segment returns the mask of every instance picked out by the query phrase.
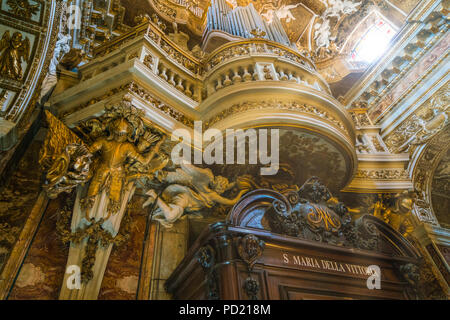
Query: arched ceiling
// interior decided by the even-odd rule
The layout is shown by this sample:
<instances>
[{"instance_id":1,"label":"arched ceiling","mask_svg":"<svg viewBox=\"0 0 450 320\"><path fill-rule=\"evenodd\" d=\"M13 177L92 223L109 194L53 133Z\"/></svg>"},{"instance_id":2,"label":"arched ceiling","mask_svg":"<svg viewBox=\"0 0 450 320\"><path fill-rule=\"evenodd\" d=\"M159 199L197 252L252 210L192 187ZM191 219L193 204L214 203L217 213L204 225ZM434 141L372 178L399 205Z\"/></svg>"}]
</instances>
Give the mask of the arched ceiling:
<instances>
[{"instance_id":1,"label":"arched ceiling","mask_svg":"<svg viewBox=\"0 0 450 320\"><path fill-rule=\"evenodd\" d=\"M348 57L355 44L367 30L372 19L368 19L374 12L392 25L398 31L406 22L406 18L419 2L419 0L305 0L226 0L230 6L246 6L252 3L255 8L266 21L270 21L273 16L278 16L291 42L296 45L302 53L303 49L313 56L319 69L329 82L335 97L343 96L358 80L362 74L367 68L369 64L364 64L353 69L341 72L339 77L333 79L328 76L330 65L337 65L342 62L337 61L338 57ZM190 37L188 44L190 50L201 42L204 25L204 16L197 18L181 13L184 18L180 20L180 12L190 10L183 8L182 4L188 8L197 8L201 12L206 13L212 0L120 0L121 5L125 8L124 24L130 26L136 25L136 17L145 14L151 15L156 12L167 22L168 31L172 29L171 22L177 21L179 30L187 33ZM97 0L98 5L103 1ZM176 15L174 9L179 10Z\"/></svg>"},{"instance_id":2,"label":"arched ceiling","mask_svg":"<svg viewBox=\"0 0 450 320\"><path fill-rule=\"evenodd\" d=\"M290 39L294 43L299 42L304 45L308 38L310 33L314 31L310 26L317 19L328 12L332 14L332 18L330 22L332 29L335 28L334 32L339 33L339 37L338 42L345 42L346 37L363 18L372 10L376 9L392 23L399 28L405 21L406 17L417 4L420 0L363 0L359 1L343 0L227 0L230 5L246 6L252 3L257 11L268 21L273 14L278 15ZM165 2L172 3L185 3L197 7L206 12L211 0L119 0L126 10L124 23L128 25L135 25L134 18L141 14L151 14L156 4L164 5ZM352 3L358 10L351 11L347 9L340 13L339 10ZM97 5L101 5L102 0L97 0ZM342 13L350 11L350 13Z\"/></svg>"}]
</instances>

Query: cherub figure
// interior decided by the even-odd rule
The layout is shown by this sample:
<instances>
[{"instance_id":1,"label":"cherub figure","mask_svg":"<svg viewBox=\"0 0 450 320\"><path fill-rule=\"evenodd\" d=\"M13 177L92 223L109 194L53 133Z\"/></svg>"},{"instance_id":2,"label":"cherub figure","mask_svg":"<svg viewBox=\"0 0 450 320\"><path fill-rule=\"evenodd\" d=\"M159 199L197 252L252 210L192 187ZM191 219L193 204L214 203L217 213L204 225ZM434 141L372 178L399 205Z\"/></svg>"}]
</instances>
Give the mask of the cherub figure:
<instances>
[{"instance_id":1,"label":"cherub figure","mask_svg":"<svg viewBox=\"0 0 450 320\"><path fill-rule=\"evenodd\" d=\"M163 181L166 184L170 184L163 191L160 198L153 188L146 193L150 198L142 205L145 207L151 204L156 200L157 209L153 218L161 223L165 227L170 228L175 221L182 217L184 213L199 213L202 209L210 208L217 203L228 206L232 206L240 199L242 195L250 190L251 186L251 182L245 177L239 178L237 182L230 183L227 178L220 176L214 176L210 169L199 168L187 163L183 163L175 172L168 172ZM225 198L221 194L236 186L240 190L237 196L232 199Z\"/></svg>"},{"instance_id":2,"label":"cherub figure","mask_svg":"<svg viewBox=\"0 0 450 320\"><path fill-rule=\"evenodd\" d=\"M28 63L30 52L30 41L26 36L23 40L23 35L19 32L15 32L11 38L9 31L5 31L2 38L0 42L0 52L2 52L0 59L0 76L11 78L17 80L22 80L23 76L22 65L22 58Z\"/></svg>"}]
</instances>

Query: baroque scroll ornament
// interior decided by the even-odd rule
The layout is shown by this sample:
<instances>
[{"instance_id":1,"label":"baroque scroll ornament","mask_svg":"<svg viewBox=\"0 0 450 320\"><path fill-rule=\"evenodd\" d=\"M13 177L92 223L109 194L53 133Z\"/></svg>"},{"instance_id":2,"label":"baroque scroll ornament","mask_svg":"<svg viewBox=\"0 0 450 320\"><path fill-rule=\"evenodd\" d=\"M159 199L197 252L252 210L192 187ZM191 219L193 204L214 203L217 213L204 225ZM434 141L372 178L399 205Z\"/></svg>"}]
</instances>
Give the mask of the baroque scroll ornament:
<instances>
[{"instance_id":1,"label":"baroque scroll ornament","mask_svg":"<svg viewBox=\"0 0 450 320\"><path fill-rule=\"evenodd\" d=\"M375 225L371 221L370 217L364 216L353 222L348 209L342 202L339 202L331 193L326 186L321 183L317 177L312 177L306 181L304 185L297 191L293 191L285 195L284 200L275 200L266 214L270 228L274 232L304 239L309 240L322 242L340 246L352 247L369 250L378 250L379 245L378 240L378 231Z\"/></svg>"}]
</instances>

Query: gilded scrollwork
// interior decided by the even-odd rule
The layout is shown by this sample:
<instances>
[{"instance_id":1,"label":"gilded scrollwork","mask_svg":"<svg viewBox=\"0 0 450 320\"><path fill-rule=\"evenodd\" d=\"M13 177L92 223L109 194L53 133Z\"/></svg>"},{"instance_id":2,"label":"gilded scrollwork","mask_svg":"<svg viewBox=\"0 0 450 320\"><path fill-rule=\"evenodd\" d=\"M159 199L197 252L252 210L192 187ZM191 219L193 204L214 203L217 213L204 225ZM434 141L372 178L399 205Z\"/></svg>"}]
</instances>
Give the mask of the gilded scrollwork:
<instances>
[{"instance_id":1,"label":"gilded scrollwork","mask_svg":"<svg viewBox=\"0 0 450 320\"><path fill-rule=\"evenodd\" d=\"M374 169L370 170L358 170L354 178L365 179L388 180L409 179L409 174L407 170L403 169Z\"/></svg>"},{"instance_id":2,"label":"gilded scrollwork","mask_svg":"<svg viewBox=\"0 0 450 320\"><path fill-rule=\"evenodd\" d=\"M83 240L87 239L87 245L82 262L81 271L81 281L85 283L89 282L94 276L93 268L96 258L96 250L98 246L105 247L111 244L116 246L120 246L127 242L130 236L130 215L125 215L123 223L118 234L114 236L110 231L104 229L103 227L104 219L96 220L91 218L90 222L82 227L78 227L73 233L70 226L71 224L73 199L69 199L68 204L63 210L59 212L56 227L56 232L61 241L65 244L73 243L80 244Z\"/></svg>"},{"instance_id":3,"label":"gilded scrollwork","mask_svg":"<svg viewBox=\"0 0 450 320\"><path fill-rule=\"evenodd\" d=\"M379 245L377 228L364 216L353 222L349 213L349 209L341 202L334 198L328 188L321 183L317 177L312 177L297 191L291 192L297 195L294 197L290 197L289 203L280 200L276 200L266 214L271 230L283 234L304 239L322 242L342 246L353 247L370 250L378 250Z\"/></svg>"},{"instance_id":4,"label":"gilded scrollwork","mask_svg":"<svg viewBox=\"0 0 450 320\"><path fill-rule=\"evenodd\" d=\"M412 115L409 119L405 121L391 134L385 139L387 145L393 153L403 152L414 149L415 146L422 145L428 142L446 127L449 122L450 103L449 96L450 92L447 86L445 86L440 90L422 107Z\"/></svg>"}]
</instances>

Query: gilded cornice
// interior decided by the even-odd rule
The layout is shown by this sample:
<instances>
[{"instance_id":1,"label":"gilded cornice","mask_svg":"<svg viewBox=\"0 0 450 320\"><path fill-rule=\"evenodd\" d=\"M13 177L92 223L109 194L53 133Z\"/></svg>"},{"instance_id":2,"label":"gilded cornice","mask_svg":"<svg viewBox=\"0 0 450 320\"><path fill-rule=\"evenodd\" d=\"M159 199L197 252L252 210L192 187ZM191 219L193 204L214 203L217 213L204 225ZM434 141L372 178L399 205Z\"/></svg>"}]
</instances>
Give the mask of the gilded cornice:
<instances>
[{"instance_id":1,"label":"gilded cornice","mask_svg":"<svg viewBox=\"0 0 450 320\"><path fill-rule=\"evenodd\" d=\"M191 128L193 128L193 124L194 120L191 118L178 111L174 108L164 103L139 84L133 81L132 81L112 89L111 89L106 93L91 99L88 101L59 115L62 119L66 117L77 112L111 97L121 93L124 95L128 93L134 94L152 106L178 122Z\"/></svg>"}]
</instances>

